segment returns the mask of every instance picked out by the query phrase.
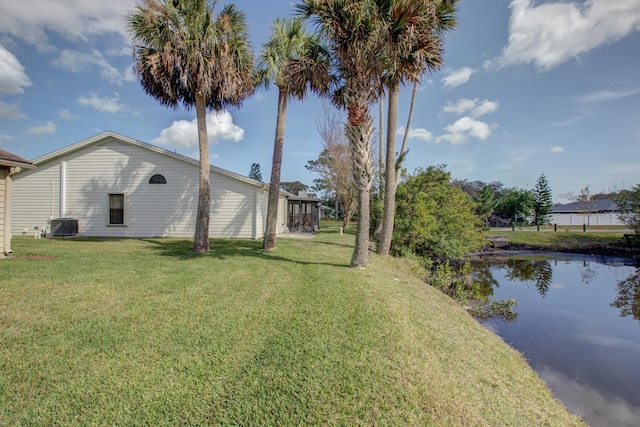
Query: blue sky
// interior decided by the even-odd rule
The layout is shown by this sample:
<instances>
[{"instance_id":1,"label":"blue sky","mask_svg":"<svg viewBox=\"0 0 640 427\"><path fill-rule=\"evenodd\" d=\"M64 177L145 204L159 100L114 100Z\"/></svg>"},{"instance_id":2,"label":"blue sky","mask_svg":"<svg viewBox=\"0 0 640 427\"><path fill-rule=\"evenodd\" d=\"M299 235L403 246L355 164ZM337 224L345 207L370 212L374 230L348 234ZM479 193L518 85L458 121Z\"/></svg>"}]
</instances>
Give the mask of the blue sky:
<instances>
[{"instance_id":1,"label":"blue sky","mask_svg":"<svg viewBox=\"0 0 640 427\"><path fill-rule=\"evenodd\" d=\"M446 66L437 73L425 76L420 88L409 143L410 152L405 165L409 170L444 163L455 179L501 181L507 187L533 188L540 173L546 174L556 201L563 200L559 195L588 185L593 193L640 184L640 0L535 1L531 0L460 0L457 29L446 38ZM144 93L131 72L131 46L127 36L124 17L133 3L128 0L25 0L0 2L0 148L31 159L108 130L198 158L194 111L168 110ZM245 175L253 162L260 163L264 181L269 179L275 123L277 91L259 91L240 108L209 117L212 164ZM303 167L308 160L317 158L322 146L316 127L322 110L321 102L313 96L302 102L291 101L288 112L282 180L312 184L314 176ZM290 15L293 9L289 0L236 0L235 5L245 12L256 55L268 37L273 19ZM399 124L406 122L411 94L410 86L401 92Z\"/></svg>"}]
</instances>

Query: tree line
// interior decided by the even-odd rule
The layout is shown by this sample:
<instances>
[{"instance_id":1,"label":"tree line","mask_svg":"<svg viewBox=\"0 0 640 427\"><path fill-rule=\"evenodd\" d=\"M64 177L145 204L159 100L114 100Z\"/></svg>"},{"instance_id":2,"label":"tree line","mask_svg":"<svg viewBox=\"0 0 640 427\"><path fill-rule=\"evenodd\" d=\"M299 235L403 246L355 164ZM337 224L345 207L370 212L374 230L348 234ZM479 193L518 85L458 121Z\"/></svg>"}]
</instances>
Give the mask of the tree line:
<instances>
[{"instance_id":1,"label":"tree line","mask_svg":"<svg viewBox=\"0 0 640 427\"><path fill-rule=\"evenodd\" d=\"M210 186L208 142L205 115L207 109L220 110L230 107L237 107L259 87L276 87L278 91L277 117L263 249L275 249L277 213L287 108L290 98L303 99L309 91L330 100L336 108L346 112L346 121L341 127L349 143L351 176L357 191L358 224L354 252L350 263L352 267L366 267L369 249L370 195L374 177L371 145L374 129L370 106L387 96L388 105L383 218L378 253L385 256L389 252L394 223L397 164L395 156L395 136L399 88L407 83L417 84L425 73L440 69L444 61L444 34L455 27L456 0L363 0L348 2L337 0L304 0L294 6L294 17L274 21L270 38L263 46L257 62L251 48L244 14L230 3L217 12L213 0L141 0L125 18L134 46L134 71L144 90L162 104L171 108L195 108L198 132L200 168L198 208L193 249L196 253L209 251ZM306 31L305 22L313 23L314 32Z\"/></svg>"},{"instance_id":2,"label":"tree line","mask_svg":"<svg viewBox=\"0 0 640 427\"><path fill-rule=\"evenodd\" d=\"M245 15L231 3L216 12L214 0L139 0L125 18L134 47L134 73L145 92L167 107L195 109L199 144L199 189L193 252L209 251L210 188L209 157L206 111L238 107L259 88L277 88L278 94L276 123L263 250L276 248L276 226L287 109L290 99L303 99L311 92L329 101L346 116L324 131L346 137L348 150L327 145L321 155L333 159L344 157L344 169L334 171L354 192L346 195L337 187L332 189L348 212L357 212L357 230L351 267L366 268L372 227L377 239L377 253L382 256L388 255L396 238L396 204L403 203L400 181L403 161L407 155L405 135L400 152L396 154L396 137L399 89L406 84L413 84L412 108L418 85L425 74L441 69L444 63L444 35L456 27L457 0L360 0L347 2L340 0L302 0L293 6L293 17L275 20L269 39L257 57L252 50ZM542 187L534 193L519 189L505 189L490 183L478 188L462 182L459 188L468 187L468 194L473 190L485 223L498 219L519 221L525 206L534 211L537 224L545 219L548 195ZM401 185L413 185L420 188L432 179L449 189L456 188L444 168L432 167L405 178ZM379 130L378 193L371 197L375 181L372 143L374 132L372 106L377 102L382 112L385 99L387 107L386 127L381 113ZM426 200L412 200L426 213L432 208ZM321 171L322 161L308 166L313 170ZM428 223L418 223L416 232L428 229ZM256 166L251 173L256 180L262 178ZM312 23L313 32L307 30L305 23ZM406 131L410 129L411 113Z\"/></svg>"}]
</instances>

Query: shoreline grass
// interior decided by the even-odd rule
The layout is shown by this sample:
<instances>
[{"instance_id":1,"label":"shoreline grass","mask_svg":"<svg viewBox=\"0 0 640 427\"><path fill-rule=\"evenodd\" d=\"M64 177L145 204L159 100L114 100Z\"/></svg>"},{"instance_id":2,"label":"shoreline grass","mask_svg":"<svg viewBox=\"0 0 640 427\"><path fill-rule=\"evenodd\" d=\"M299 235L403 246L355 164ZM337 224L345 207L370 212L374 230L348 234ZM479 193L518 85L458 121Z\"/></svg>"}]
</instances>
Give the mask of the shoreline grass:
<instances>
[{"instance_id":1,"label":"shoreline grass","mask_svg":"<svg viewBox=\"0 0 640 427\"><path fill-rule=\"evenodd\" d=\"M279 239L276 251L263 252L259 241L212 240L210 254L193 254L188 239L104 239L42 240L15 238L12 246L17 257L0 261L0 425L487 425L582 425L552 395L521 355L486 330L453 301L420 280L417 267L410 260L372 257L367 270L348 268L354 237L328 228L311 240Z\"/></svg>"}]
</instances>

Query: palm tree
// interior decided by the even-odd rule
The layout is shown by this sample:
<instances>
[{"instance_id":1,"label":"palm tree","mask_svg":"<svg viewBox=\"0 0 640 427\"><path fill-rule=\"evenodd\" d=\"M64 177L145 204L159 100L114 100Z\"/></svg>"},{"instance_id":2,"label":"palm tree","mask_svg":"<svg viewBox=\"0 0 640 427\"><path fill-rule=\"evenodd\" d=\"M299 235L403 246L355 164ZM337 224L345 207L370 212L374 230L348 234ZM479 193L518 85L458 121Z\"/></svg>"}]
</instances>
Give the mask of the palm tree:
<instances>
[{"instance_id":1,"label":"palm tree","mask_svg":"<svg viewBox=\"0 0 640 427\"><path fill-rule=\"evenodd\" d=\"M292 96L302 100L306 92L307 82L303 79L293 86L287 75L286 68L291 61L299 60L309 53L314 51L318 38L305 32L303 21L299 18L285 20L275 19L270 40L263 45L263 49L258 66L258 74L260 82L267 88L271 81L278 87L278 106L269 192L266 223L266 229L263 244L265 250L274 249L276 245L276 232L282 161L288 99Z\"/></svg>"},{"instance_id":2,"label":"palm tree","mask_svg":"<svg viewBox=\"0 0 640 427\"><path fill-rule=\"evenodd\" d=\"M314 22L329 48L331 56L331 64L330 73L337 88L332 93L332 101L337 105L347 109L347 120L345 130L352 154L352 170L358 190L358 220L355 246L350 266L365 269L368 259L370 209L369 198L373 175L373 166L371 154L371 146L373 131L373 119L369 110L370 104L377 99L380 86L380 51L381 29L377 18L379 6L378 2L384 3L384 0L364 0L358 1L336 0L305 0L296 7L298 13Z\"/></svg>"},{"instance_id":3,"label":"palm tree","mask_svg":"<svg viewBox=\"0 0 640 427\"><path fill-rule=\"evenodd\" d=\"M219 112L228 106L237 106L254 91L253 60L244 14L231 5L226 5L216 17L213 8L215 2L208 0L143 0L136 4L127 17L128 30L134 43L135 72L145 92L155 98L163 105L176 109L181 105L188 109L195 106L198 134L200 163L198 207L193 249L195 253L209 251L210 185L210 171L208 137L206 126L206 113L207 107Z\"/></svg>"},{"instance_id":4,"label":"palm tree","mask_svg":"<svg viewBox=\"0 0 640 427\"><path fill-rule=\"evenodd\" d=\"M399 89L406 80L414 83L412 102L415 102L416 85L423 73L439 69L443 62L442 34L456 25L454 17L456 0L391 0L383 3L387 6L382 9L380 17L384 24L385 30L384 56L386 57L386 67L383 74L383 83L388 89L388 106L384 202L382 229L378 246L378 254L384 256L388 255L392 239L395 214L396 172L396 136ZM401 159L405 154L401 153Z\"/></svg>"}]
</instances>

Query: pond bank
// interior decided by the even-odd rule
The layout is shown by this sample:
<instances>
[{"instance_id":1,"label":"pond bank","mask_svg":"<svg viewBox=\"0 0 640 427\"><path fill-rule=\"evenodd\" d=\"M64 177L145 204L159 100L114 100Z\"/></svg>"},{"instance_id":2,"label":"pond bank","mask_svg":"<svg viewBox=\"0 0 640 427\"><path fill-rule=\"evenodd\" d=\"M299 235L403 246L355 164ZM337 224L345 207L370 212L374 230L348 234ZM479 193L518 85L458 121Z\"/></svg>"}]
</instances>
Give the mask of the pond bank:
<instances>
[{"instance_id":1,"label":"pond bank","mask_svg":"<svg viewBox=\"0 0 640 427\"><path fill-rule=\"evenodd\" d=\"M566 253L636 259L640 259L640 247L628 245L623 238L623 233L588 233L574 232L552 233L539 233L526 231L506 232L491 233L488 237L489 242L498 242L498 244L487 245L483 251L472 255L476 256L494 252L532 251L541 252Z\"/></svg>"}]
</instances>

